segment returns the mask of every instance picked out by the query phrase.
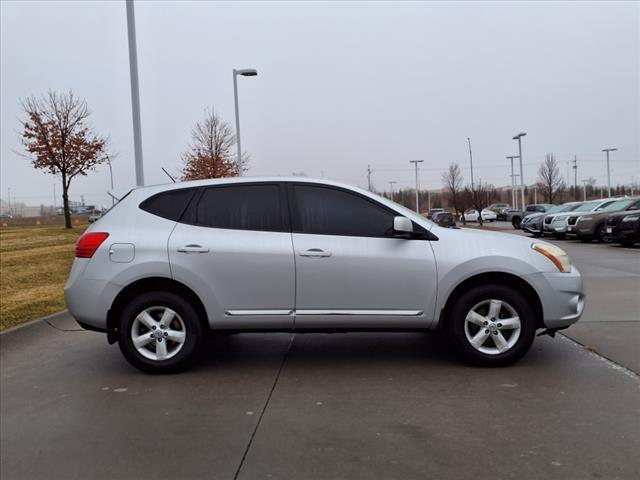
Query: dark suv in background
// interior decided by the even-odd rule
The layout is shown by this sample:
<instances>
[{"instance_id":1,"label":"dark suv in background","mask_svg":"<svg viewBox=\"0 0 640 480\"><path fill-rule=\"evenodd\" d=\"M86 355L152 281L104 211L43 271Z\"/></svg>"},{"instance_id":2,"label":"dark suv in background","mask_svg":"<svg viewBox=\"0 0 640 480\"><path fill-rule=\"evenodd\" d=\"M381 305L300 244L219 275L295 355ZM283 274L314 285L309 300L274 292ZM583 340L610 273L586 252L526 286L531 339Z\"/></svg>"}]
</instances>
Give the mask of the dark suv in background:
<instances>
[{"instance_id":1,"label":"dark suv in background","mask_svg":"<svg viewBox=\"0 0 640 480\"><path fill-rule=\"evenodd\" d=\"M615 242L625 246L632 246L637 243L640 243L640 210L628 210L608 215L605 225L605 237L607 241Z\"/></svg>"},{"instance_id":2,"label":"dark suv in background","mask_svg":"<svg viewBox=\"0 0 640 480\"><path fill-rule=\"evenodd\" d=\"M567 223L567 236L575 236L580 240L584 242L589 242L595 239L600 242L604 242L609 241L606 230L605 224L610 214L617 212L631 211L640 209L640 198L623 198L612 203L599 211L591 212L579 215L577 214L568 218Z\"/></svg>"}]
</instances>

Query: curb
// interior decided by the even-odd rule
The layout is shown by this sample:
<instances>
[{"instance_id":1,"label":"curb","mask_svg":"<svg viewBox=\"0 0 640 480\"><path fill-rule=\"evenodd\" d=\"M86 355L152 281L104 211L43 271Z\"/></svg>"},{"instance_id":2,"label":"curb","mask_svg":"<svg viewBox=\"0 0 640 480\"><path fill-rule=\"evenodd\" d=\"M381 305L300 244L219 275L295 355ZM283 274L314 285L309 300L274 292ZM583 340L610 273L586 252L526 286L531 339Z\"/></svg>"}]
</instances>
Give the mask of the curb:
<instances>
[{"instance_id":1,"label":"curb","mask_svg":"<svg viewBox=\"0 0 640 480\"><path fill-rule=\"evenodd\" d=\"M4 330L0 331L0 337L5 335L16 331L26 327L34 325L34 324L48 320L56 316L60 315L64 313L68 313L67 309L36 319L28 321L19 325L14 326Z\"/></svg>"}]
</instances>

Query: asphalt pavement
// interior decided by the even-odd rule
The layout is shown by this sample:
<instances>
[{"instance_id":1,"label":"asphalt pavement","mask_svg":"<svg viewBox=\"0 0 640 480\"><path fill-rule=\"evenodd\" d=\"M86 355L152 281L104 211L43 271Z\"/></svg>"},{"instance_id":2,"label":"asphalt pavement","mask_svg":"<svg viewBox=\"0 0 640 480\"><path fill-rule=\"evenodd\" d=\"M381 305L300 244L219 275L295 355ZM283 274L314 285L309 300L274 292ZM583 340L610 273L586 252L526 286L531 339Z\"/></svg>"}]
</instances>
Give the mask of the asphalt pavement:
<instances>
[{"instance_id":1,"label":"asphalt pavement","mask_svg":"<svg viewBox=\"0 0 640 480\"><path fill-rule=\"evenodd\" d=\"M499 369L470 368L450 354L440 334L400 333L296 334L243 334L212 340L205 357L195 369L172 376L147 376L128 366L116 346L108 346L103 335L82 330L64 313L0 336L0 479L22 479L378 479L638 479L640 472L640 379L638 375L640 251L603 245L562 242L583 274L588 295L584 319L561 336L537 338L529 354L515 366Z\"/></svg>"}]
</instances>

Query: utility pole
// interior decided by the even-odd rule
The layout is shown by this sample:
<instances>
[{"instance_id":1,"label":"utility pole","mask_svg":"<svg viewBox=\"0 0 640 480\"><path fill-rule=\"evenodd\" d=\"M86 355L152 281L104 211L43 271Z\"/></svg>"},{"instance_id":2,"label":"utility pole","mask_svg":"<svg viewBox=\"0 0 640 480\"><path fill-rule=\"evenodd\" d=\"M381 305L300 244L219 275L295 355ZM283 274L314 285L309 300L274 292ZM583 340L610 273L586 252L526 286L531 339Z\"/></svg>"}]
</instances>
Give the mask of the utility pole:
<instances>
[{"instance_id":1,"label":"utility pole","mask_svg":"<svg viewBox=\"0 0 640 480\"><path fill-rule=\"evenodd\" d=\"M141 135L140 104L137 59L137 53L135 27L134 5L133 0L126 0L127 23L129 54L130 76L134 142L134 154L135 162L136 186L144 186L143 161Z\"/></svg>"},{"instance_id":2,"label":"utility pole","mask_svg":"<svg viewBox=\"0 0 640 480\"><path fill-rule=\"evenodd\" d=\"M394 194L393 185L398 182L394 181L389 181L390 193L390 198L393 202L394 198Z\"/></svg>"},{"instance_id":3,"label":"utility pole","mask_svg":"<svg viewBox=\"0 0 640 480\"><path fill-rule=\"evenodd\" d=\"M578 156L574 155L573 165L574 173L574 199L578 199L577 182L577 157Z\"/></svg>"},{"instance_id":4,"label":"utility pole","mask_svg":"<svg viewBox=\"0 0 640 480\"><path fill-rule=\"evenodd\" d=\"M113 176L111 160L109 155L107 155L107 162L109 167L110 175L110 181L111 191L113 194L114 187ZM111 197L112 201L112 206L115 205L115 199L112 195Z\"/></svg>"},{"instance_id":5,"label":"utility pole","mask_svg":"<svg viewBox=\"0 0 640 480\"><path fill-rule=\"evenodd\" d=\"M431 209L431 194L430 190L427 190L428 196L428 211L432 210Z\"/></svg>"},{"instance_id":6,"label":"utility pole","mask_svg":"<svg viewBox=\"0 0 640 480\"><path fill-rule=\"evenodd\" d=\"M607 171L608 196L610 199L611 197L611 192L610 171L610 167L609 152L616 151L617 151L617 148L608 148L601 150L606 153Z\"/></svg>"},{"instance_id":7,"label":"utility pole","mask_svg":"<svg viewBox=\"0 0 640 480\"><path fill-rule=\"evenodd\" d=\"M367 177L368 185L368 189L370 192L372 188L371 181L371 176L372 170L370 166L371 165L368 165L367 170Z\"/></svg>"},{"instance_id":8,"label":"utility pole","mask_svg":"<svg viewBox=\"0 0 640 480\"><path fill-rule=\"evenodd\" d=\"M506 158L510 160L511 168L511 204L513 208L517 208L517 198L515 194L515 181L514 168L514 164L513 162L515 158L519 158L516 156L507 156Z\"/></svg>"},{"instance_id":9,"label":"utility pole","mask_svg":"<svg viewBox=\"0 0 640 480\"><path fill-rule=\"evenodd\" d=\"M413 163L415 167L415 185L416 213L420 214L419 207L418 175L418 163L422 163L425 161L423 160L411 160L410 163Z\"/></svg>"}]
</instances>

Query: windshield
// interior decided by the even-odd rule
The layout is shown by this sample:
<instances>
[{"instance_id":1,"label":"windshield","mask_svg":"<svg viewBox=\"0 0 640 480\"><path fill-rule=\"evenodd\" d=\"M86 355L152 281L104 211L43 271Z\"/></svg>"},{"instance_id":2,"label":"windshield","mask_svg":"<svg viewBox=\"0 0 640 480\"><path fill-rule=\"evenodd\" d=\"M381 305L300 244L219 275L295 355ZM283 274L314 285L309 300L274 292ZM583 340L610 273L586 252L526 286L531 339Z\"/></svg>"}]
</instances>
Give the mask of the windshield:
<instances>
[{"instance_id":1,"label":"windshield","mask_svg":"<svg viewBox=\"0 0 640 480\"><path fill-rule=\"evenodd\" d=\"M616 201L612 203L601 209L601 211L609 212L612 211L623 210L631 204L631 203L635 202L635 199L626 199L624 200Z\"/></svg>"},{"instance_id":2,"label":"windshield","mask_svg":"<svg viewBox=\"0 0 640 480\"><path fill-rule=\"evenodd\" d=\"M602 202L596 201L598 202L590 202L584 203L580 205L574 210L573 211L579 212L590 211L592 210Z\"/></svg>"}]
</instances>

